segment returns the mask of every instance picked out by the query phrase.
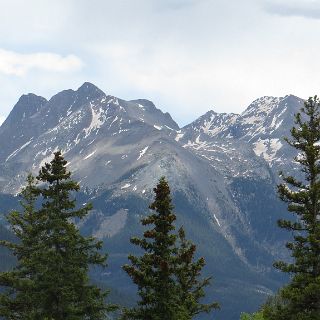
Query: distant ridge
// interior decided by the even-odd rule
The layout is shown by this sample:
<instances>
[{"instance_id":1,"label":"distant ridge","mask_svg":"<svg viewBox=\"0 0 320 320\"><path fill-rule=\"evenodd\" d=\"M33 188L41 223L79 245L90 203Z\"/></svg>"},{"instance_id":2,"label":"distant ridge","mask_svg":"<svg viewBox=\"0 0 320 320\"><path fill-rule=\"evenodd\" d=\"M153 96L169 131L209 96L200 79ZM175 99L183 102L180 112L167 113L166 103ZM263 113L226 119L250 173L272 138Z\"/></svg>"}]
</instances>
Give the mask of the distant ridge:
<instances>
[{"instance_id":1,"label":"distant ridge","mask_svg":"<svg viewBox=\"0 0 320 320\"><path fill-rule=\"evenodd\" d=\"M212 274L215 280L208 293L224 307L215 319L239 320L240 310L255 310L264 299L281 285L282 281L272 267L272 260L287 253L282 248L283 234L276 229L276 221L285 209L277 199L275 191L279 170L295 170L295 164L291 162L293 152L283 141L293 124L293 116L303 104L303 100L291 95L280 98L274 97L262 97L251 103L246 110L239 115L209 111L181 129L168 113L164 113L149 100L139 99L128 101L106 94L91 83L86 82L76 90L69 89L58 93L48 100L32 94L25 95L21 97L0 129L0 193L5 198L18 193L29 171L35 174L44 163L50 161L53 152L61 149L69 163L68 167L73 173L73 177L80 182L83 192L81 202L93 202L94 209L88 219L80 223L82 232L94 235L105 242L105 248L109 253L110 274L94 273L95 279L117 289L120 294L133 295L134 289L119 267L126 262L127 255L132 249L129 242L130 236L141 234L140 218L146 213L153 194L152 189L161 175L168 178L172 192L179 225L184 225L188 235L198 246L200 254L206 257L208 274Z\"/></svg>"}]
</instances>

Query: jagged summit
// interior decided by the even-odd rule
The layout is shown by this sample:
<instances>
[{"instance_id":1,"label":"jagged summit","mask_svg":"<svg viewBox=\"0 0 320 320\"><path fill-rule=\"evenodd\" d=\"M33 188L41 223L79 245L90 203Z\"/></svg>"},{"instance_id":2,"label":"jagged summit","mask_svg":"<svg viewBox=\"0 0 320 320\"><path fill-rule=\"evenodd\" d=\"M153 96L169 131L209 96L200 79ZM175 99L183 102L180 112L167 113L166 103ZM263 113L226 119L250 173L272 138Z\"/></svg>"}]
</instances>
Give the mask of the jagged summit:
<instances>
[{"instance_id":1,"label":"jagged summit","mask_svg":"<svg viewBox=\"0 0 320 320\"><path fill-rule=\"evenodd\" d=\"M250 149L257 156L267 162L269 166L279 171L286 165L291 162L288 160L293 157L292 151L288 145L284 142L283 137L290 135L290 129L294 124L294 114L298 112L303 105L303 100L293 95L289 95L282 97L263 96L253 101L240 115L228 114L220 114L213 111L208 112L184 128L178 134L176 139L182 143L188 148L194 150L201 156L211 160L213 164L221 170L225 170L226 175L253 176L258 173L253 168L255 163L251 163L250 170L243 169L251 162ZM227 153L233 159L228 165ZM243 161L248 163L243 167Z\"/></svg>"},{"instance_id":2,"label":"jagged summit","mask_svg":"<svg viewBox=\"0 0 320 320\"><path fill-rule=\"evenodd\" d=\"M242 117L245 117L252 113L258 114L256 113L267 115L285 98L281 97L263 96L257 99L252 102L241 114Z\"/></svg>"},{"instance_id":3,"label":"jagged summit","mask_svg":"<svg viewBox=\"0 0 320 320\"><path fill-rule=\"evenodd\" d=\"M238 114L230 113L220 113L210 110L190 124L185 126L183 129L184 131L188 131L192 130L195 133L202 133L207 135L211 137L221 134L232 124L235 123L239 116Z\"/></svg>"},{"instance_id":4,"label":"jagged summit","mask_svg":"<svg viewBox=\"0 0 320 320\"><path fill-rule=\"evenodd\" d=\"M106 96L104 92L94 85L88 82L86 82L82 85L75 91L71 89L64 90L60 92L55 95L50 99L48 105L48 109L53 108L63 114L65 110L69 108L72 104L73 107L70 110L74 111L78 107L87 104L91 101L98 99L101 99Z\"/></svg>"},{"instance_id":5,"label":"jagged summit","mask_svg":"<svg viewBox=\"0 0 320 320\"><path fill-rule=\"evenodd\" d=\"M126 102L125 105L127 113L132 117L145 123L147 123L152 126L158 130L168 130L175 131L179 130L178 124L174 121L169 113L165 113L156 107L152 101L145 99L137 99L131 100Z\"/></svg>"},{"instance_id":6,"label":"jagged summit","mask_svg":"<svg viewBox=\"0 0 320 320\"><path fill-rule=\"evenodd\" d=\"M20 122L25 121L25 119L30 117L39 111L47 102L47 101L44 97L36 95L32 93L28 93L30 94L25 94L20 97L18 101L15 105L7 118L4 122L2 126L3 127L13 125L13 126Z\"/></svg>"},{"instance_id":7,"label":"jagged summit","mask_svg":"<svg viewBox=\"0 0 320 320\"><path fill-rule=\"evenodd\" d=\"M280 107L281 109L283 105L294 105L298 102L299 104L303 103L303 99L291 94L290 94L283 97L265 96L258 98L251 103L241 114L242 117L245 117L253 113L256 114L260 114L266 117L276 109Z\"/></svg>"},{"instance_id":8,"label":"jagged summit","mask_svg":"<svg viewBox=\"0 0 320 320\"><path fill-rule=\"evenodd\" d=\"M29 93L27 94L23 94L19 99L17 103L18 104L25 104L25 108L26 107L31 104L32 101L39 100L47 101L47 99L41 96L39 96L33 93Z\"/></svg>"},{"instance_id":9,"label":"jagged summit","mask_svg":"<svg viewBox=\"0 0 320 320\"><path fill-rule=\"evenodd\" d=\"M19 99L12 111L14 113L18 111L22 111L27 113L28 114L33 114L39 110L39 107L43 106L47 101L46 98L37 95L32 93L27 93L29 94L23 94Z\"/></svg>"},{"instance_id":10,"label":"jagged summit","mask_svg":"<svg viewBox=\"0 0 320 320\"><path fill-rule=\"evenodd\" d=\"M40 166L47 156L57 149L61 149L65 153L78 154L86 145L96 141L102 141L106 135L114 138L114 144L117 139L128 139L128 135L132 137L138 129L147 135L151 133L157 134L179 130L178 126L169 114L163 112L155 107L151 101L141 99L133 101L126 101L113 96L106 96L104 92L89 82L86 82L75 91L70 89L59 92L49 100L33 95L25 96L20 99L13 111L13 115L19 110L28 110L30 114L26 114L21 111L19 116L14 116L13 126L1 127L3 136L12 137L3 142L0 152L0 160L12 159L23 162L25 158L33 158L32 168ZM26 156L24 146L29 145L34 145L34 151Z\"/></svg>"},{"instance_id":11,"label":"jagged summit","mask_svg":"<svg viewBox=\"0 0 320 320\"><path fill-rule=\"evenodd\" d=\"M82 95L93 96L98 96L105 95L105 93L103 91L93 84L89 82L85 82L77 89L77 93Z\"/></svg>"}]
</instances>

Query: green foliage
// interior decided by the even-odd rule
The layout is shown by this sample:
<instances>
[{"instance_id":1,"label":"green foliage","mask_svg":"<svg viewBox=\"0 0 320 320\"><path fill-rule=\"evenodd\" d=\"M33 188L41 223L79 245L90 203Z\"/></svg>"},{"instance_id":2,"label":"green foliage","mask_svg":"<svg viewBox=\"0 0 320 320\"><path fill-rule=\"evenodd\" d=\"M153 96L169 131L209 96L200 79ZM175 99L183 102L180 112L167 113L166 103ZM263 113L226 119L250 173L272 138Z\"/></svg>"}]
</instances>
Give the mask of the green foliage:
<instances>
[{"instance_id":1,"label":"green foliage","mask_svg":"<svg viewBox=\"0 0 320 320\"><path fill-rule=\"evenodd\" d=\"M320 106L318 97L307 99L304 107L295 117L296 127L291 129L292 140L286 139L288 143L298 151L298 155L294 159L300 166L305 178L300 181L297 177L281 175L285 183L278 185L278 191L280 198L288 204L288 211L294 215L294 220L279 220L280 227L289 231L293 234L293 241L287 243L286 247L290 250L293 260L289 263L281 261L275 263L276 268L291 275L291 282L280 290L278 298L265 306L264 314L267 319L306 320L320 319L320 203Z\"/></svg>"},{"instance_id":2,"label":"green foliage","mask_svg":"<svg viewBox=\"0 0 320 320\"><path fill-rule=\"evenodd\" d=\"M165 178L161 178L158 184L154 189L155 195L155 201L149 206L154 212L141 221L144 226L152 225L152 228L144 232L143 238L132 238L131 242L136 245L141 247L145 252L142 256L129 255L130 264L124 265L123 268L138 287L138 292L140 299L136 307L124 311L123 319L129 319L160 320L164 319L179 320L186 320L191 319L197 314L204 311L208 312L213 308L217 307L217 304L201 304L199 301L204 295L203 287L209 284L209 279L205 279L201 281L197 280L204 265L204 259L193 262L193 259L196 247L190 242L186 240L183 229L180 229L179 235L174 233L175 229L174 222L176 219L171 201L170 190L169 186Z\"/></svg>"},{"instance_id":3,"label":"green foliage","mask_svg":"<svg viewBox=\"0 0 320 320\"><path fill-rule=\"evenodd\" d=\"M256 313L250 314L246 313L242 313L240 317L240 320L266 320L263 316L262 312L258 312Z\"/></svg>"},{"instance_id":4,"label":"green foliage","mask_svg":"<svg viewBox=\"0 0 320 320\"><path fill-rule=\"evenodd\" d=\"M266 320L277 319L279 316L279 319L284 319L286 318L291 319L291 315L290 317L291 312L290 308L287 308L287 300L282 297L282 291L280 290L277 294L269 298L262 308L262 312Z\"/></svg>"},{"instance_id":5,"label":"green foliage","mask_svg":"<svg viewBox=\"0 0 320 320\"><path fill-rule=\"evenodd\" d=\"M202 257L195 261L194 257L196 250L196 245L186 239L184 229L180 228L178 232L179 238L176 263L176 273L179 287L181 292L180 297L181 304L183 304L184 308L188 310L188 314L191 319L198 314L204 312L208 313L213 309L219 308L219 304L215 302L208 304L203 304L200 300L205 297L205 293L204 288L210 284L211 277L199 280L202 270L205 265L205 259Z\"/></svg>"},{"instance_id":6,"label":"green foliage","mask_svg":"<svg viewBox=\"0 0 320 320\"><path fill-rule=\"evenodd\" d=\"M104 301L107 294L96 286L89 283L88 275L89 265L96 265L105 266L106 256L99 253L102 244L91 237L83 237L72 221L76 218L81 219L86 216L92 205L87 205L80 209L75 209L76 204L74 199L71 199L71 193L79 190L79 185L70 179L71 173L66 170L66 162L59 152L55 152L53 160L42 167L37 178L39 185L31 175L27 178L27 185L22 192L22 212L16 211L9 214L7 219L11 226L12 230L19 240L17 244L3 240L0 244L10 249L17 258L18 264L12 271L0 273L0 285L6 288L6 292L0 295L0 315L7 319L52 319L57 320L104 319L107 312L113 310L114 306L107 306ZM35 202L39 199L43 201L40 208L36 208Z\"/></svg>"}]
</instances>

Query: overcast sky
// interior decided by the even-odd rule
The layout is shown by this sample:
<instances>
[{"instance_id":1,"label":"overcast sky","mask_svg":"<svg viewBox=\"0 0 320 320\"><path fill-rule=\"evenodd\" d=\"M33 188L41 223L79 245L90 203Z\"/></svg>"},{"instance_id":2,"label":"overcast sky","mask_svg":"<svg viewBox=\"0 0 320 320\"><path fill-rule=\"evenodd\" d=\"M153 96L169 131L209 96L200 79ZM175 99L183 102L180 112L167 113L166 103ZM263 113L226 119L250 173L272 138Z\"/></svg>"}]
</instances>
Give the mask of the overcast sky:
<instances>
[{"instance_id":1,"label":"overcast sky","mask_svg":"<svg viewBox=\"0 0 320 320\"><path fill-rule=\"evenodd\" d=\"M85 81L92 82L106 93L125 99L148 98L164 111L168 111L180 125L187 124L210 109L220 112L241 112L256 98L266 95L281 96L291 93L303 98L320 93L320 0L130 0L0 0L0 119L6 117L21 95L30 92L49 98L55 93L68 88L76 89Z\"/></svg>"}]
</instances>

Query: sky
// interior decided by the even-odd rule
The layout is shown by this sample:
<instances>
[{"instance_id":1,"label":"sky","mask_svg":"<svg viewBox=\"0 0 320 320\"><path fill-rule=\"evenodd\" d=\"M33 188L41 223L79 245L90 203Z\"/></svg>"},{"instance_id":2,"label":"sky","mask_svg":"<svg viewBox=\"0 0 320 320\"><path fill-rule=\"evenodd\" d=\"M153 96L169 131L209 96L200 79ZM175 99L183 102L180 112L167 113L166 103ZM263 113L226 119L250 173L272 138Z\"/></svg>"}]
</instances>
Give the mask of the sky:
<instances>
[{"instance_id":1,"label":"sky","mask_svg":"<svg viewBox=\"0 0 320 320\"><path fill-rule=\"evenodd\" d=\"M128 100L142 98L152 100L158 108L171 114L181 127L192 121L209 110L240 113L256 98L267 95L280 96L291 94L304 98L320 93L320 55L320 0L127 0L28 0L0 0L0 123L4 120L22 94L31 92L48 98L60 91L68 88L77 89L85 81L91 82L108 94Z\"/></svg>"}]
</instances>

